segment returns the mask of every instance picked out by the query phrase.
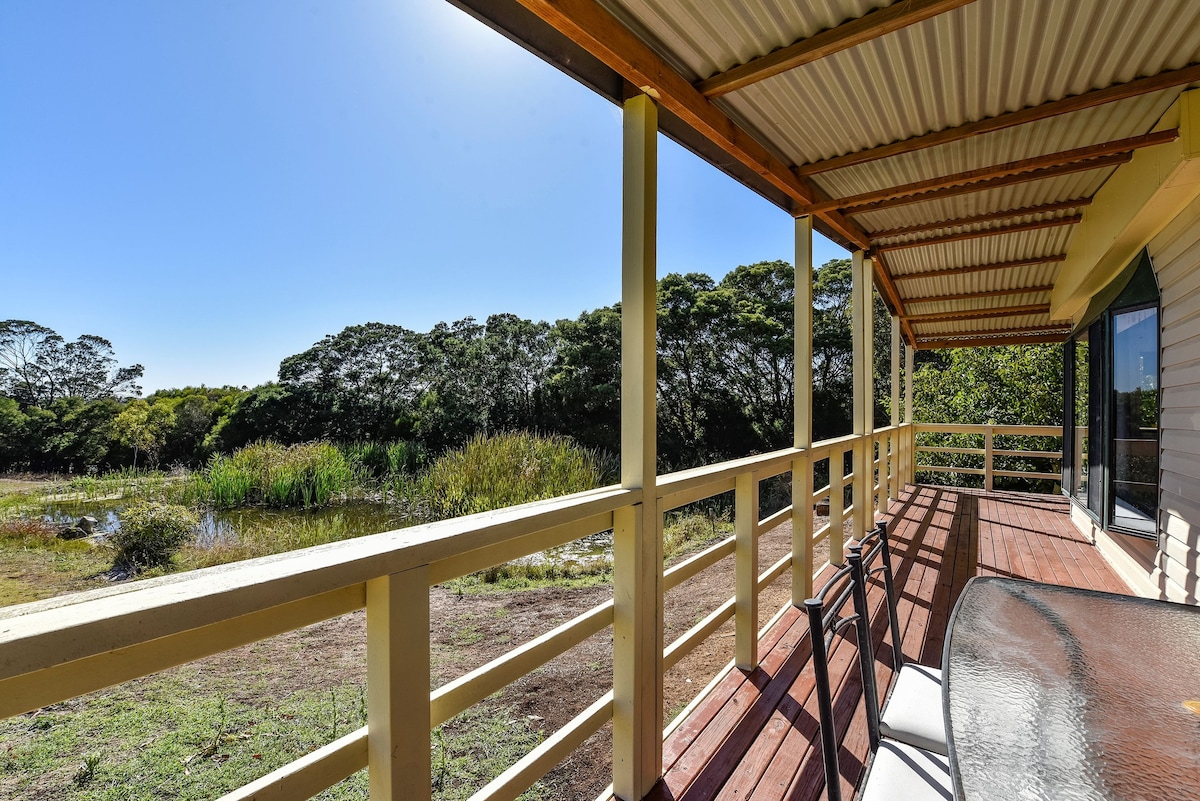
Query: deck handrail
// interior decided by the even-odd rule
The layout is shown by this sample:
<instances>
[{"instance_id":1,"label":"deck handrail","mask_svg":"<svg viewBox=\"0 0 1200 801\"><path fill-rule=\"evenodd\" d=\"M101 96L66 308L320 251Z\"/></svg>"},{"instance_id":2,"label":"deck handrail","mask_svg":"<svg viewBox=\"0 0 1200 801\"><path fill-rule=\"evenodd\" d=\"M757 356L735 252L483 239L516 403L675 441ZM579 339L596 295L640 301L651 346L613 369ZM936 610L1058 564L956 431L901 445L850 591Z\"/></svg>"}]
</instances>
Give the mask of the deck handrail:
<instances>
[{"instance_id":1,"label":"deck handrail","mask_svg":"<svg viewBox=\"0 0 1200 801\"><path fill-rule=\"evenodd\" d=\"M429 691L427 587L615 527L619 514L647 501L641 491L612 486L558 498L260 558L0 609L0 718L9 717L364 608L368 619L368 725L227 795L225 799L308 798L365 766L381 774L391 788L399 781L418 798L429 796L410 776L422 774L431 729L615 622L614 601L606 602L433 691ZM684 657L730 618L736 619L737 663L745 668L757 665L759 591L791 570L794 597L811 593L814 545L828 537L833 558L841 561L843 524L858 506L884 508L911 477L913 426L902 425L749 457L661 476L654 500L660 513L732 490L735 494L735 534L659 574L662 594L733 553L735 557L735 592L687 633L663 647L663 671ZM514 798L613 717L614 697L611 690L477 794L477 799ZM804 499L759 519L758 482L790 472ZM793 551L760 572L757 540L787 519L793 522ZM831 496L829 524L814 532L813 503L822 491ZM415 705L428 728L393 725L397 710ZM812 470L827 460L831 483L818 492L812 490ZM427 657L397 661L400 642ZM856 455L850 474L841 469L847 452ZM846 485L852 488L852 504L841 503Z\"/></svg>"},{"instance_id":2,"label":"deck handrail","mask_svg":"<svg viewBox=\"0 0 1200 801\"><path fill-rule=\"evenodd\" d=\"M1038 425L1015 425L919 423L913 427L916 437L926 434L982 435L983 447L970 447L918 444L913 448L914 454L928 454L982 456L983 467L969 467L951 464L923 463L917 465L916 472L930 472L982 476L984 490L993 491L995 477L1021 478L1059 481L1062 473L1031 470L1002 470L995 467L995 457L1020 457L1057 461L1061 467L1063 455L1061 445L1058 450L1031 449L996 449L993 444L996 436L1063 438L1063 430L1061 426Z\"/></svg>"}]
</instances>

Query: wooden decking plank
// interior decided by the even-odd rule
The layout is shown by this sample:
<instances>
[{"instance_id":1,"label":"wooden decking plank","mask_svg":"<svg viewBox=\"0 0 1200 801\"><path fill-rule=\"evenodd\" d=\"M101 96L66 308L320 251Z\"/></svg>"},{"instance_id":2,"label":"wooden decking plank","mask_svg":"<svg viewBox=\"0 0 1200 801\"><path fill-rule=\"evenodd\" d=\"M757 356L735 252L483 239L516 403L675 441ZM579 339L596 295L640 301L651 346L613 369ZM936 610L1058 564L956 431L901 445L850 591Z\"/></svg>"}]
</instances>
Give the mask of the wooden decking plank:
<instances>
[{"instance_id":1,"label":"wooden decking plank","mask_svg":"<svg viewBox=\"0 0 1200 801\"><path fill-rule=\"evenodd\" d=\"M911 486L889 508L903 653L927 664L939 664L947 617L968 578L975 573L1006 575L1121 592L1129 591L1096 549L1073 529L1066 499L1005 492L991 493L947 487ZM671 801L752 798L761 801L815 801L823 795L824 780L806 618L798 609L784 627L781 622L762 640L763 666L748 676L722 683L663 747L666 778L653 797ZM838 637L832 656L831 673L840 741L843 793L848 798L869 755L855 645ZM882 695L892 680L890 629L884 609L881 576L869 588L876 675Z\"/></svg>"},{"instance_id":2,"label":"wooden decking plank","mask_svg":"<svg viewBox=\"0 0 1200 801\"><path fill-rule=\"evenodd\" d=\"M807 620L799 615L779 644L764 656L759 667L752 671L706 727L697 736L686 751L665 774L663 782L671 798L681 798L694 782L701 781L706 789L716 780L715 768L740 758L749 746L750 740L767 721L779 700L808 660L810 652L802 644L806 642Z\"/></svg>"},{"instance_id":3,"label":"wooden decking plank","mask_svg":"<svg viewBox=\"0 0 1200 801\"><path fill-rule=\"evenodd\" d=\"M710 693L708 697L664 742L664 773L670 770L679 758L694 742L699 735L710 725L721 709L737 691L747 679L747 675L735 668ZM783 617L766 633L760 642L760 654L766 659L795 625L807 626L802 610L792 607L785 612Z\"/></svg>"}]
</instances>

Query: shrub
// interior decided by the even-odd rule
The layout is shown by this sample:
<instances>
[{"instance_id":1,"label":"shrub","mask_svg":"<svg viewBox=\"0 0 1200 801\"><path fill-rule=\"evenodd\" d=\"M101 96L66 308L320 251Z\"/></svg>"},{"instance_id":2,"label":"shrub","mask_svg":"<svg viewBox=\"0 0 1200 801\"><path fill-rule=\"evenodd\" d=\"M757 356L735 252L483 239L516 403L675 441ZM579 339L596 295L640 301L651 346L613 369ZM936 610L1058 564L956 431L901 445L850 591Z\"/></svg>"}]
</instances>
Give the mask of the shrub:
<instances>
[{"instance_id":1,"label":"shrub","mask_svg":"<svg viewBox=\"0 0 1200 801\"><path fill-rule=\"evenodd\" d=\"M166 566L179 548L192 537L200 522L195 513L183 506L139 500L131 503L121 514L120 528L109 536L109 541L116 550L113 566L136 570L152 567Z\"/></svg>"},{"instance_id":2,"label":"shrub","mask_svg":"<svg viewBox=\"0 0 1200 801\"><path fill-rule=\"evenodd\" d=\"M561 436L542 436L526 432L498 434L490 437L476 436L462 448L446 453L435 461L416 483L415 490L436 519L476 513L592 489L600 485L602 474L596 455Z\"/></svg>"}]
</instances>

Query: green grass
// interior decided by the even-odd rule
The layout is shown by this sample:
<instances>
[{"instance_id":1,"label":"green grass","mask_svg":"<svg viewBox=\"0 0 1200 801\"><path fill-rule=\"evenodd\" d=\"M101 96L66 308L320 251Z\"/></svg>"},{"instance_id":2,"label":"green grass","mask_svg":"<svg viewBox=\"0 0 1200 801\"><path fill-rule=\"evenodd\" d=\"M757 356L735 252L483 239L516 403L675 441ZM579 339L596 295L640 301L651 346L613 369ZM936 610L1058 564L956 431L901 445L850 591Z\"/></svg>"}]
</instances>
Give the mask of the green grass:
<instances>
[{"instance_id":1,"label":"green grass","mask_svg":"<svg viewBox=\"0 0 1200 801\"><path fill-rule=\"evenodd\" d=\"M581 562L538 562L518 561L504 564L447 582L445 586L459 593L505 592L531 590L549 586L566 587L583 587L609 584L612 580L612 559L598 557Z\"/></svg>"},{"instance_id":2,"label":"green grass","mask_svg":"<svg viewBox=\"0 0 1200 801\"><path fill-rule=\"evenodd\" d=\"M70 541L53 549L13 547L0 542L0 597L0 607L29 602L105 585L106 581L101 575L110 565L109 553L80 541Z\"/></svg>"},{"instance_id":3,"label":"green grass","mask_svg":"<svg viewBox=\"0 0 1200 801\"><path fill-rule=\"evenodd\" d=\"M197 695L193 686L168 673L0 723L0 797L76 801L127 801L164 798L192 801L220 796L366 724L365 688L357 683L299 692L278 701L244 700L253 694L232 691L228 681L215 680L210 694ZM465 799L538 744L544 734L503 704L484 702L434 731L432 753L434 798L443 801ZM368 798L365 770L316 796L323 801L348 801ZM537 785L521 798L532 801L549 797L544 787Z\"/></svg>"}]
</instances>

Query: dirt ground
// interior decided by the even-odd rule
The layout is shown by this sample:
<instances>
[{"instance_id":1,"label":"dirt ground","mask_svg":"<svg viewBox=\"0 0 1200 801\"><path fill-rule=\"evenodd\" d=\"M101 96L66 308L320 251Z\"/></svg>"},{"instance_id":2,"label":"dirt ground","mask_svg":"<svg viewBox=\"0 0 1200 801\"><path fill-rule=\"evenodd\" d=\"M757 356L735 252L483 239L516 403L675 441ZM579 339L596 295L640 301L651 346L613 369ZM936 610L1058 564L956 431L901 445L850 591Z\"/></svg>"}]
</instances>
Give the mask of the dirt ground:
<instances>
[{"instance_id":1,"label":"dirt ground","mask_svg":"<svg viewBox=\"0 0 1200 801\"><path fill-rule=\"evenodd\" d=\"M439 586L431 589L431 639L433 684L438 687L613 597L611 586L572 589L550 588L529 591L462 595ZM248 697L281 696L303 689L365 680L365 619L362 611L193 663L177 670L201 676L215 672L253 670L256 680L246 682ZM559 728L612 687L612 629L606 629L506 688L495 700L548 734ZM665 599L665 642L670 643L731 596L734 589L734 560L731 555L670 592ZM732 619L665 675L664 721L671 721L734 656L734 628ZM555 798L591 801L611 782L611 727L609 723L545 778ZM791 523L785 523L760 538L760 570L764 570L790 550ZM760 595L760 625L765 624L790 598L790 573L785 573ZM823 542L815 560L819 565L827 559L827 547Z\"/></svg>"}]
</instances>

